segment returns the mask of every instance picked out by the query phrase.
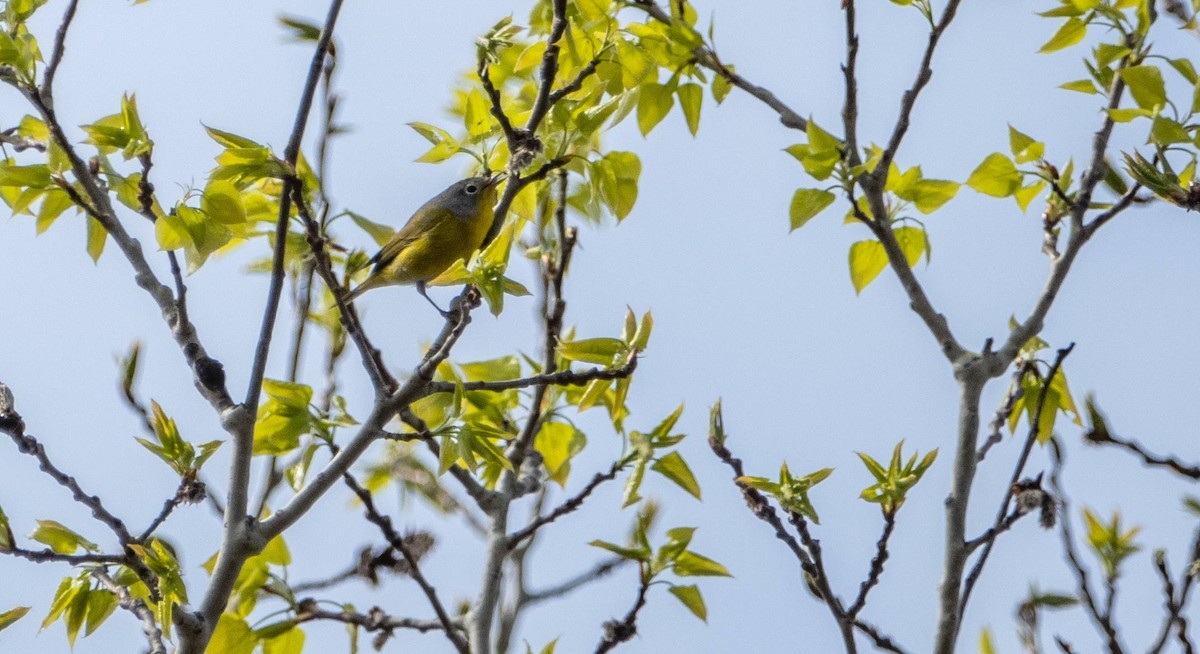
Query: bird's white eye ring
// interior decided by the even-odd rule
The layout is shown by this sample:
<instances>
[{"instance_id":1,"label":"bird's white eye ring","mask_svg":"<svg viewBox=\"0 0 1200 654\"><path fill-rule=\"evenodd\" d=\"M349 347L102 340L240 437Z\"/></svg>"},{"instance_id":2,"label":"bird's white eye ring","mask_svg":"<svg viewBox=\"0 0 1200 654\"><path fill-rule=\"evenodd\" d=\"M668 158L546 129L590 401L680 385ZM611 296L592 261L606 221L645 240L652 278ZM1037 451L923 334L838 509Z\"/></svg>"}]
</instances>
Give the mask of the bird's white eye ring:
<instances>
[{"instance_id":1,"label":"bird's white eye ring","mask_svg":"<svg viewBox=\"0 0 1200 654\"><path fill-rule=\"evenodd\" d=\"M478 191L478 187L474 184L471 184L465 187L466 193L470 194L474 194Z\"/></svg>"}]
</instances>

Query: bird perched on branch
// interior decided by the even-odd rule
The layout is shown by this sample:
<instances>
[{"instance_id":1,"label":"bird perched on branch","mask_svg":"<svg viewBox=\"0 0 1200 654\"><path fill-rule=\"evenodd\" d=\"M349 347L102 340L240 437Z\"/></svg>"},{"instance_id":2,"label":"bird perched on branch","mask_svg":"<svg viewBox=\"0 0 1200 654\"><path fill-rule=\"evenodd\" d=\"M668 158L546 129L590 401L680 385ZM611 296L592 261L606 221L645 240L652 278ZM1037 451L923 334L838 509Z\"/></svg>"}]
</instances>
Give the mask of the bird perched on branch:
<instances>
[{"instance_id":1,"label":"bird perched on branch","mask_svg":"<svg viewBox=\"0 0 1200 654\"><path fill-rule=\"evenodd\" d=\"M380 286L415 284L417 291L441 313L447 315L426 293L426 283L438 276L460 259L468 259L482 244L493 223L498 183L504 176L497 174L484 177L472 177L458 181L417 209L412 216L368 262L374 265L369 276L345 297L347 304L366 291Z\"/></svg>"}]
</instances>

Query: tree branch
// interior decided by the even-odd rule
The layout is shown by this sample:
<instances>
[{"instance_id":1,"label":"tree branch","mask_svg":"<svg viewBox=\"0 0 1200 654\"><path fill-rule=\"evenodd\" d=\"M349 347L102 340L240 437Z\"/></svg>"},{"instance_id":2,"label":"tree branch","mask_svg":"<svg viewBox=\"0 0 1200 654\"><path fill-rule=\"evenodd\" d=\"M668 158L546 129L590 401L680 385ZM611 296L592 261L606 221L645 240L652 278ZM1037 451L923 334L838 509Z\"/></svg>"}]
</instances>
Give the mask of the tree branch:
<instances>
[{"instance_id":1,"label":"tree branch","mask_svg":"<svg viewBox=\"0 0 1200 654\"><path fill-rule=\"evenodd\" d=\"M459 384L441 381L434 381L429 384L430 393L453 393L457 387L465 391L489 391L498 392L535 386L583 386L595 380L613 380L629 377L636 369L638 360L635 354L627 363L615 368L601 368L595 367L584 370L564 370L511 380L489 381L469 381Z\"/></svg>"},{"instance_id":2,"label":"tree branch","mask_svg":"<svg viewBox=\"0 0 1200 654\"><path fill-rule=\"evenodd\" d=\"M1037 399L1036 408L1021 452L1015 465L992 526L987 533L976 541L983 544L983 550L970 571L963 587L959 607L958 620L960 625L972 591L994 546L996 537L1013 525L1023 512L1019 506L1013 509L1015 516L1009 519L1009 505L1013 498L1033 447L1037 441L1041 426L1042 412L1054 379L1058 374L1065 359L1073 350L1075 344L1071 343L1066 347L1058 350L1055 359L1050 367ZM968 552L976 548L975 542L967 543Z\"/></svg>"},{"instance_id":3,"label":"tree branch","mask_svg":"<svg viewBox=\"0 0 1200 654\"><path fill-rule=\"evenodd\" d=\"M642 570L638 592L633 606L621 620L609 620L603 624L604 633L595 650L595 654L603 654L615 648L620 644L633 638L637 632L637 616L646 603L646 596L650 585L646 573Z\"/></svg>"},{"instance_id":4,"label":"tree branch","mask_svg":"<svg viewBox=\"0 0 1200 654\"><path fill-rule=\"evenodd\" d=\"M342 475L346 483L363 504L367 519L378 527L391 547L401 553L408 565L408 573L421 588L434 611L446 636L461 654L467 654L471 651L467 642L457 630L462 627L451 619L438 597L436 590L421 573L418 560L402 536L394 529L390 518L380 513L374 503L370 492L365 489L347 472Z\"/></svg>"},{"instance_id":5,"label":"tree branch","mask_svg":"<svg viewBox=\"0 0 1200 654\"><path fill-rule=\"evenodd\" d=\"M134 615L140 620L149 648L149 654L167 654L167 650L162 640L162 632L155 620L154 614L141 599L134 598L125 587L116 583L102 567L92 570L92 575L111 592L118 597L120 606Z\"/></svg>"},{"instance_id":6,"label":"tree branch","mask_svg":"<svg viewBox=\"0 0 1200 654\"><path fill-rule=\"evenodd\" d=\"M123 521L114 515L104 507L99 497L85 493L75 478L65 473L50 460L43 445L34 437L25 433L25 424L20 415L10 408L0 411L0 430L8 435L16 445L19 452L34 457L38 462L39 468L61 486L70 491L73 499L90 510L92 517L108 527L116 536L123 547L135 541Z\"/></svg>"},{"instance_id":7,"label":"tree branch","mask_svg":"<svg viewBox=\"0 0 1200 654\"><path fill-rule=\"evenodd\" d=\"M1070 525L1069 502L1061 484L1061 473L1065 458L1063 450L1056 437L1050 440L1051 447L1052 469L1050 480L1051 486L1061 506L1062 517L1060 532L1064 553L1076 578L1078 590L1088 614L1105 636L1107 651L1111 654L1124 654L1116 629L1109 615L1103 612L1095 600L1087 570L1081 562L1075 547Z\"/></svg>"},{"instance_id":8,"label":"tree branch","mask_svg":"<svg viewBox=\"0 0 1200 654\"><path fill-rule=\"evenodd\" d=\"M876 554L872 559L870 569L867 577L860 586L859 593L850 607L846 611L847 617L853 621L865 606L868 594L872 587L878 583L889 555L887 545L895 526L895 511L883 511L884 527L881 535L877 542L877 549Z\"/></svg>"},{"instance_id":9,"label":"tree branch","mask_svg":"<svg viewBox=\"0 0 1200 654\"><path fill-rule=\"evenodd\" d=\"M183 638L182 654L200 654L204 649L228 600L240 571L247 557L261 550L271 538L254 533L258 520L247 515L249 495L253 441L253 413L257 409L283 282L283 261L285 253L287 229L291 211L291 189L300 182L293 174L284 179L276 228L271 279L263 318L242 410L246 417L243 427L232 432L234 450L231 458L229 482L221 547L211 578L211 583L200 606L199 614L203 621L203 633L197 638ZM289 167L294 168L299 158L301 142L318 82L343 0L332 0L311 61L289 140L284 155ZM280 519L275 525L289 524Z\"/></svg>"},{"instance_id":10,"label":"tree branch","mask_svg":"<svg viewBox=\"0 0 1200 654\"><path fill-rule=\"evenodd\" d=\"M314 607L301 613L297 618L297 623L307 622L317 620L328 620L358 626L369 632L381 631L388 632L399 629L415 630L423 633L444 630L444 624L439 620L427 620L411 618L400 618L387 615L380 607L373 607L367 614L345 611L338 612L325 610ZM461 625L457 621L454 625L456 629L461 629Z\"/></svg>"},{"instance_id":11,"label":"tree branch","mask_svg":"<svg viewBox=\"0 0 1200 654\"><path fill-rule=\"evenodd\" d=\"M78 0L70 0L56 34L53 50L45 68L43 79L39 92L41 100L49 107L53 107L53 83L57 70L63 59L65 52L65 43L68 32L77 10Z\"/></svg>"},{"instance_id":12,"label":"tree branch","mask_svg":"<svg viewBox=\"0 0 1200 654\"><path fill-rule=\"evenodd\" d=\"M618 461L613 463L609 470L604 473L596 473L592 479L580 491L551 511L532 520L528 525L508 536L507 547L511 550L533 535L537 530L561 517L578 509L588 497L601 485L605 482L613 480L624 466Z\"/></svg>"},{"instance_id":13,"label":"tree branch","mask_svg":"<svg viewBox=\"0 0 1200 654\"><path fill-rule=\"evenodd\" d=\"M1136 441L1124 439L1110 434L1093 429L1085 434L1085 442L1096 445L1115 445L1125 449L1139 457L1146 466L1165 468L1181 476L1195 480L1200 478L1200 465L1189 464L1185 463L1173 456L1159 456L1148 451Z\"/></svg>"}]
</instances>

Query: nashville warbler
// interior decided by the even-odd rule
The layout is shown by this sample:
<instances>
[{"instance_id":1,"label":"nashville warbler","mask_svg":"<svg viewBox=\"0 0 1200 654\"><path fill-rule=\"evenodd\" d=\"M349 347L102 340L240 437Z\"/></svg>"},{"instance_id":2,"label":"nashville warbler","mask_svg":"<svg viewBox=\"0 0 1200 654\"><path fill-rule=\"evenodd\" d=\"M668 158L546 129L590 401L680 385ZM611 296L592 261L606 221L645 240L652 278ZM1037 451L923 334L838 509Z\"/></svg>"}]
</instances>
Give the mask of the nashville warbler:
<instances>
[{"instance_id":1,"label":"nashville warbler","mask_svg":"<svg viewBox=\"0 0 1200 654\"><path fill-rule=\"evenodd\" d=\"M458 181L420 207L412 216L368 262L374 264L368 277L345 297L348 303L367 290L388 285L414 284L421 295L445 315L426 293L426 283L440 275L458 260L469 258L481 245L492 225L497 194L496 187L502 176L498 174L485 177L472 177Z\"/></svg>"}]
</instances>

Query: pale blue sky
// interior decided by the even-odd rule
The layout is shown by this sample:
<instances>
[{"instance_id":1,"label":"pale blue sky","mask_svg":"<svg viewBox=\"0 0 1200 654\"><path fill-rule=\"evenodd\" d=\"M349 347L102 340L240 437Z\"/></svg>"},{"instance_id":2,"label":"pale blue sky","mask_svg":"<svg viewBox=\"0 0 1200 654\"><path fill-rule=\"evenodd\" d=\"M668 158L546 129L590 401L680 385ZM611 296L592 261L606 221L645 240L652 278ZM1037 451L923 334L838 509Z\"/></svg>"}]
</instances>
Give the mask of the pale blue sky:
<instances>
[{"instance_id":1,"label":"pale blue sky","mask_svg":"<svg viewBox=\"0 0 1200 654\"><path fill-rule=\"evenodd\" d=\"M939 446L943 455L902 509L888 567L864 614L915 653L931 643L956 400L951 372L888 272L856 298L847 274L846 249L867 230L841 224L842 204L789 236L786 211L792 192L807 180L783 148L801 140L755 100L735 91L719 109L707 96L699 136L693 140L677 112L644 141L630 121L608 137L609 148L637 150L644 165L638 205L621 226L584 227L568 284L568 321L585 336L617 334L626 308L654 311L656 329L631 391L629 427L647 430L683 400L683 450L705 489L702 504L656 479L648 490L668 503L661 526L698 526L693 548L727 565L736 578L699 580L710 609L705 627L661 588L654 589L627 652L832 651L841 647L828 612L804 590L795 559L749 511L704 442L709 405L723 396L730 444L752 473L771 475L785 458L795 472L837 468L812 495L824 521L818 531L837 592L852 596L867 570L880 524L877 508L855 499L869 479L854 451L885 457L899 438L923 452ZM114 357L136 339L145 342L141 393L160 402L194 442L223 436L158 316L114 248L95 267L85 253L82 220L66 215L39 239L28 216L0 221L0 274L6 282L0 321L0 379L16 394L17 408L56 461L134 525L145 524L176 486L170 471L134 442L140 426L116 397ZM203 180L219 148L204 135L202 123L284 147L311 50L285 43L275 15L324 16L324 2L154 1L135 7L119 2L82 2L56 86L59 115L71 127L118 110L121 93L133 92L156 145L153 177L165 204ZM1195 216L1158 207L1131 211L1108 226L1085 249L1042 335L1054 346L1079 343L1066 368L1077 401L1094 389L1118 432L1193 459L1199 315ZM466 160L438 166L411 163L427 146L404 122L442 123L452 81L472 64L474 38L511 9L505 3L455 1L435 3L348 2L339 26L341 119L354 129L332 147L331 192L339 206L394 225L464 171ZM1033 15L1051 3L966 3L945 39L898 164L921 164L927 176L962 181L987 153L1008 150L1006 122L1047 143L1047 156L1056 163L1083 158L1099 120L1097 99L1054 88L1083 75L1079 49L1048 56L1034 54L1057 25ZM1025 216L1013 204L966 190L927 221L934 261L917 274L966 347L1003 334L1009 315L1027 312L1045 276L1037 202ZM743 74L831 129L840 122L842 29L837 3L710 1L696 4L702 18L715 11L717 51ZM1126 521L1142 525L1143 552L1129 559L1120 620L1130 646L1140 650L1160 624L1140 617L1138 607L1161 607L1148 551L1167 546L1178 570L1194 523L1177 502L1190 486L1164 474L1147 474L1121 452L1083 449L1076 429L1060 422L1070 453L1066 482L1076 507L1126 508ZM1028 520L1001 539L969 608L959 649L973 652L980 627L991 624L1002 651L1016 651L1012 610L1034 579L1046 590L1071 590L1056 536ZM211 354L225 363L232 389L242 391L260 317L267 278L238 272L265 247L259 242L189 277L190 314ZM885 141L923 45L926 25L916 12L883 2L860 2L862 141ZM591 651L603 621L626 612L637 588L631 569L559 602L532 610L520 634L536 648L560 636L560 652ZM619 512L619 485L611 485L548 534L535 556L534 582L552 584L601 557L586 541L622 539L634 512ZM288 534L297 581L341 569L361 545L379 540L339 488ZM0 651L66 652L62 625L33 636L65 567L0 559L0 609L32 603L32 615L0 634ZM55 518L106 544L102 531L27 459L10 450L0 458L0 501L21 536L40 518ZM441 320L407 288L365 297L366 324L394 369L405 370ZM399 525L435 530L441 539L424 570L448 600L473 596L481 573L481 547L465 530L412 504L394 514ZM500 320L481 312L454 354L462 362L536 348L533 298L511 300ZM199 596L203 562L217 547L217 523L205 507L182 508L162 532L183 546L182 561ZM969 532L979 533L993 517L1016 454L1016 440L993 449L976 482ZM375 592L356 585L326 596L421 618L431 614L412 582L396 578ZM590 448L574 467L574 488L620 451L619 439L596 412L580 417ZM129 651L142 641L134 619L121 612L75 652ZM1084 652L1099 649L1090 625L1079 612L1046 620ZM343 388L353 410L366 411L370 387L348 359ZM311 651L343 651L341 625L308 627ZM404 633L389 651L450 651L441 636ZM54 0L32 21L47 50L64 2ZM27 111L15 91L0 90L0 128L12 125ZM267 375L284 375L287 336L281 336ZM1160 36L1159 46L1194 53L1195 38ZM990 385L984 415L990 417L1006 380ZM149 246L153 232L130 215L134 231ZM1117 139L1128 148L1142 139L1126 127ZM525 22L528 2L511 5L516 22ZM1035 451L1029 470L1045 468L1045 452ZM210 476L225 470L224 451L210 465ZM348 244L369 246L365 234L353 233ZM320 384L316 364L305 379Z\"/></svg>"}]
</instances>

